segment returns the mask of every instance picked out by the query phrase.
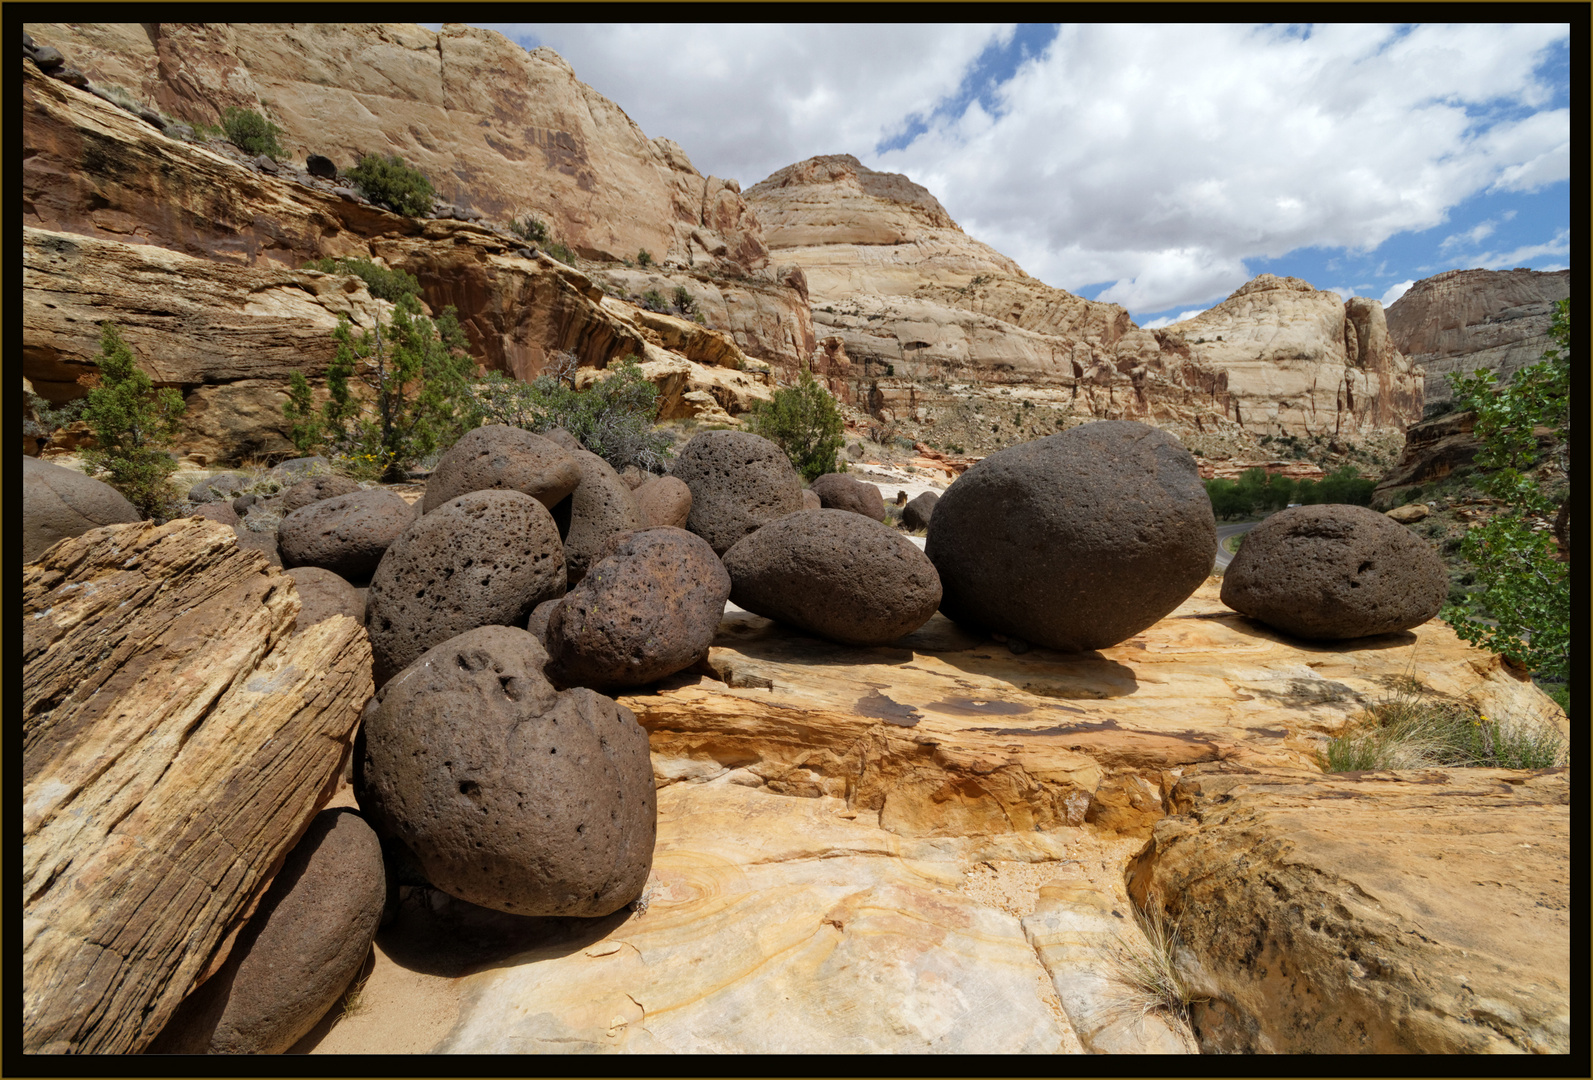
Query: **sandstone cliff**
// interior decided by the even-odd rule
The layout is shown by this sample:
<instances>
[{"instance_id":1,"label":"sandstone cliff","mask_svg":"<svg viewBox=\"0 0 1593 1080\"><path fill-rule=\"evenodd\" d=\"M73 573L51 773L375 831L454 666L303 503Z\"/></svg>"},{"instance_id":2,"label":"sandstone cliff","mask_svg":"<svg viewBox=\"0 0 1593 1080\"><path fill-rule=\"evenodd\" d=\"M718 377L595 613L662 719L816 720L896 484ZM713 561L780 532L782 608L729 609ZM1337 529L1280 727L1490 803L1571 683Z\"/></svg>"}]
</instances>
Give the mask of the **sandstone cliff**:
<instances>
[{"instance_id":1,"label":"sandstone cliff","mask_svg":"<svg viewBox=\"0 0 1593 1080\"><path fill-rule=\"evenodd\" d=\"M1444 411L1453 396L1447 376L1454 372L1466 374L1482 367L1493 371L1502 385L1523 367L1536 362L1552 342L1548 336L1554 302L1570 296L1570 271L1543 272L1520 268L1508 271L1453 270L1417 282L1387 309L1388 331L1398 349L1426 371L1425 400L1428 416Z\"/></svg>"},{"instance_id":2,"label":"sandstone cliff","mask_svg":"<svg viewBox=\"0 0 1593 1080\"><path fill-rule=\"evenodd\" d=\"M1121 306L1088 301L1030 278L1015 262L965 234L930 192L905 177L871 171L849 155L828 155L793 164L746 190L745 197L761 218L773 257L799 265L807 279L817 335L837 337L849 358L858 404L934 445L986 451L1053 431L1082 417L1140 419L1174 430L1194 448L1218 455L1254 449L1253 435L1282 433L1355 435L1398 431L1419 412L1419 387L1391 345L1379 306L1370 301L1327 302L1302 282L1281 289L1266 275L1235 293L1251 299L1166 330L1141 330ZM1202 335L1207 322L1223 328Z\"/></svg>"},{"instance_id":3,"label":"sandstone cliff","mask_svg":"<svg viewBox=\"0 0 1593 1080\"><path fill-rule=\"evenodd\" d=\"M1196 361L1227 373L1235 418L1254 431L1275 434L1344 436L1381 431L1401 431L1422 416L1422 376L1394 346L1380 302L1357 297L1341 303L1336 294L1318 291L1302 280L1263 274L1245 284L1214 308L1167 328L1188 342Z\"/></svg>"}]
</instances>

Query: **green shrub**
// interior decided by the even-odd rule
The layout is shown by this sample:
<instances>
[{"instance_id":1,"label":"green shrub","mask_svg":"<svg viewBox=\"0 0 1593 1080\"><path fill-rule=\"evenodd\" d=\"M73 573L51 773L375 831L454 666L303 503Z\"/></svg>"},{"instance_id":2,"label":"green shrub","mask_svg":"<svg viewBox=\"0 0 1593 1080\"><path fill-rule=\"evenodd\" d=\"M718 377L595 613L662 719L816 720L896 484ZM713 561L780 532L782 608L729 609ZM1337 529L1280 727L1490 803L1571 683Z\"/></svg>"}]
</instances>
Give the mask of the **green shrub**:
<instances>
[{"instance_id":1,"label":"green shrub","mask_svg":"<svg viewBox=\"0 0 1593 1080\"><path fill-rule=\"evenodd\" d=\"M562 243L557 241L548 241L543 248L546 254L558 261L568 266L575 267L576 257L572 250Z\"/></svg>"},{"instance_id":2,"label":"green shrub","mask_svg":"<svg viewBox=\"0 0 1593 1080\"><path fill-rule=\"evenodd\" d=\"M25 436L47 440L56 432L79 420L87 402L83 399L69 401L58 407L53 405L46 399L29 391L26 396L29 409L33 415L24 419L23 432Z\"/></svg>"},{"instance_id":3,"label":"green shrub","mask_svg":"<svg viewBox=\"0 0 1593 1080\"><path fill-rule=\"evenodd\" d=\"M677 286L674 291L674 306L683 316L692 313L695 308L695 302L689 291L683 286Z\"/></svg>"},{"instance_id":4,"label":"green shrub","mask_svg":"<svg viewBox=\"0 0 1593 1080\"><path fill-rule=\"evenodd\" d=\"M510 225L511 230L529 242L541 245L548 243L549 235L548 230L544 222L534 217L528 217L522 220L513 220Z\"/></svg>"},{"instance_id":5,"label":"green shrub","mask_svg":"<svg viewBox=\"0 0 1593 1080\"><path fill-rule=\"evenodd\" d=\"M1475 481L1487 494L1505 503L1504 511L1467 533L1458 551L1475 569L1476 588L1471 597L1476 613L1454 605L1440 613L1461 638L1556 680L1569 678L1571 588L1569 563L1558 562L1556 546L1548 533L1533 529L1533 517L1552 518L1566 496L1540 476L1543 465L1554 465L1567 482L1570 474L1570 313L1568 300L1557 303L1549 334L1554 342L1541 361L1518 372L1508 387L1497 390L1493 373L1482 369L1467 377L1451 376L1457 407L1477 412L1474 435L1483 443L1474 465L1484 473ZM1553 462L1543 462L1533 430L1540 425L1552 428L1558 441Z\"/></svg>"},{"instance_id":6,"label":"green shrub","mask_svg":"<svg viewBox=\"0 0 1593 1080\"><path fill-rule=\"evenodd\" d=\"M344 257L313 260L305 264L305 268L322 272L355 276L364 281L373 297L393 302L406 295L420 297L421 289L417 278L401 270L391 270L380 266L369 259Z\"/></svg>"},{"instance_id":7,"label":"green shrub","mask_svg":"<svg viewBox=\"0 0 1593 1080\"><path fill-rule=\"evenodd\" d=\"M752 432L769 439L781 447L803 478L810 481L827 473L844 471L844 464L837 465L836 455L843 445L843 422L835 400L804 365L798 385L777 388L771 401L760 405L752 414L749 427Z\"/></svg>"},{"instance_id":8,"label":"green shrub","mask_svg":"<svg viewBox=\"0 0 1593 1080\"><path fill-rule=\"evenodd\" d=\"M229 107L222 114L222 128L228 140L235 146L251 155L265 154L273 158L285 157L285 152L276 139L283 131L255 111L236 107Z\"/></svg>"},{"instance_id":9,"label":"green shrub","mask_svg":"<svg viewBox=\"0 0 1593 1080\"><path fill-rule=\"evenodd\" d=\"M653 264L653 256L645 249L640 249L635 260L641 268L650 268Z\"/></svg>"},{"instance_id":10,"label":"green shrub","mask_svg":"<svg viewBox=\"0 0 1593 1080\"><path fill-rule=\"evenodd\" d=\"M474 412L482 423L500 423L539 433L563 427L589 451L606 460L616 471L633 464L648 471L659 472L670 455L668 434L655 429L658 389L643 375L633 356L609 366L607 375L583 392L574 388L574 375L579 363L573 353L556 353L547 369L531 382L520 382L495 371L470 386Z\"/></svg>"},{"instance_id":11,"label":"green shrub","mask_svg":"<svg viewBox=\"0 0 1593 1080\"><path fill-rule=\"evenodd\" d=\"M181 395L174 389L155 389L149 376L138 368L133 355L112 322L102 322L102 351L96 359L99 383L89 391L82 415L94 434L96 445L83 453L90 475L101 475L146 517L162 520L174 513L179 497L168 481L178 464L168 449L178 430L178 418L185 409Z\"/></svg>"},{"instance_id":12,"label":"green shrub","mask_svg":"<svg viewBox=\"0 0 1593 1080\"><path fill-rule=\"evenodd\" d=\"M641 296L641 306L648 310L661 313L667 311L667 305L662 295L656 290L649 290Z\"/></svg>"},{"instance_id":13,"label":"green shrub","mask_svg":"<svg viewBox=\"0 0 1593 1080\"><path fill-rule=\"evenodd\" d=\"M435 192L429 180L418 170L406 165L402 157L395 155L385 158L375 155L366 155L348 174L349 179L358 185L362 193L373 202L408 216L422 216L432 209Z\"/></svg>"},{"instance_id":14,"label":"green shrub","mask_svg":"<svg viewBox=\"0 0 1593 1080\"><path fill-rule=\"evenodd\" d=\"M289 401L283 409L296 445L305 454L319 441L353 476L402 480L414 462L450 444L476 421L467 390L475 366L465 352L465 339L451 306L434 322L423 315L417 297L405 294L398 298L391 322L363 332L357 340L345 316L334 332L338 352L326 375L329 397L318 420L314 418L307 379L290 377ZM374 399L368 404L353 394L349 380L358 377L368 386Z\"/></svg>"}]
</instances>

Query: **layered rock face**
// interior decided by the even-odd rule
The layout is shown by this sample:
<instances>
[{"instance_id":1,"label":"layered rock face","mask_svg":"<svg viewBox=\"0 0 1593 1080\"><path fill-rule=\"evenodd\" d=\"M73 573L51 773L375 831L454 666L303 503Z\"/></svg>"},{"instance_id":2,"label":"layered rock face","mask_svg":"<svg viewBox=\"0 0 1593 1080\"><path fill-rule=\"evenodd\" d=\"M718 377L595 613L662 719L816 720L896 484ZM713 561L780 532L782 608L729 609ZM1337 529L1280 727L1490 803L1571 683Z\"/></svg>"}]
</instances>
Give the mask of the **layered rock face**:
<instances>
[{"instance_id":1,"label":"layered rock face","mask_svg":"<svg viewBox=\"0 0 1593 1080\"><path fill-rule=\"evenodd\" d=\"M1167 327L1182 337L1196 361L1226 373L1233 418L1259 434L1348 436L1377 431L1401 431L1422 417L1423 374L1394 346L1380 302L1357 297L1342 303L1334 293L1319 291L1300 279L1263 274L1241 287L1220 304L1198 316Z\"/></svg>"},{"instance_id":2,"label":"layered rock face","mask_svg":"<svg viewBox=\"0 0 1593 1080\"><path fill-rule=\"evenodd\" d=\"M760 263L759 247L708 238L718 256L702 261L683 249L657 286L667 294L681 281L707 324L650 314L608 297L588 275L529 250L505 225L407 218L337 194L334 186L286 164L271 174L224 145L176 141L120 107L24 65L24 225L134 248L96 247L94 260L52 275L41 269L28 290L76 292L98 280L89 318L138 323L144 316L181 315L198 304L251 315L303 317L296 335L311 376L331 356L330 328L341 305L356 325L363 325L359 283L338 275L321 286L297 270L306 260L328 257L370 258L416 275L431 310L456 305L473 354L487 367L530 379L558 352L571 352L592 369L632 354L652 366L656 382L671 381L673 416L742 411L769 392L755 356L795 370L815 347L804 295ZM144 342L149 352L170 358L155 378L185 391L190 444L180 447L212 458L286 451L280 412L291 353L274 349L281 327L265 331L265 349L259 349L259 323L247 319L198 359L189 341L166 342L164 333ZM53 297L25 313L25 367L39 393L56 403L84 393L75 382L98 351L94 321L69 322ZM76 28L94 40L80 51L99 79L139 87L185 86L198 61L160 67L148 85L133 78L138 43L103 28ZM359 57L335 52L310 65L314 82L354 80L345 66ZM393 109L394 137L370 140L384 148L411 137L397 98L366 101L372 109ZM710 199L711 219L755 221L724 191ZM152 274L186 304L175 309L152 300L159 290L130 287ZM680 220L679 212L659 219L646 208L648 185L636 180L638 195L629 212L639 221ZM335 130L339 118L327 115L296 130ZM617 108L606 102L592 114L629 125ZM526 162L514 174L569 177ZM650 235L629 249L675 250ZM174 274L167 252L216 265L182 264ZM234 101L203 79L219 108ZM551 209L536 209L560 236L561 225ZM126 287L114 266L138 266ZM206 34L228 36L235 28L209 27ZM449 113L462 124L469 111ZM730 257L745 248L747 262Z\"/></svg>"},{"instance_id":3,"label":"layered rock face","mask_svg":"<svg viewBox=\"0 0 1593 1080\"><path fill-rule=\"evenodd\" d=\"M1429 416L1442 411L1453 396L1447 376L1454 372L1466 374L1481 367L1493 371L1502 385L1523 367L1535 363L1552 343L1548 336L1554 302L1570 296L1570 271L1543 272L1520 268L1507 271L1453 270L1416 282L1387 311L1388 332L1399 350L1426 371L1425 406Z\"/></svg>"},{"instance_id":4,"label":"layered rock face","mask_svg":"<svg viewBox=\"0 0 1593 1080\"><path fill-rule=\"evenodd\" d=\"M618 106L579 81L570 66L549 48L528 52L496 32L450 23L439 33L407 24L38 24L26 27L37 40L60 49L95 83L122 85L164 112L190 123L217 123L223 109L233 106L261 111L282 128L281 144L295 160L319 153L346 170L364 153L397 154L428 175L441 198L500 219L536 214L577 253L594 258L632 257L641 249L688 266L700 261L747 273L762 267L767 258L756 217L748 213L735 181L699 175L679 146L667 139L650 139Z\"/></svg>"}]
</instances>

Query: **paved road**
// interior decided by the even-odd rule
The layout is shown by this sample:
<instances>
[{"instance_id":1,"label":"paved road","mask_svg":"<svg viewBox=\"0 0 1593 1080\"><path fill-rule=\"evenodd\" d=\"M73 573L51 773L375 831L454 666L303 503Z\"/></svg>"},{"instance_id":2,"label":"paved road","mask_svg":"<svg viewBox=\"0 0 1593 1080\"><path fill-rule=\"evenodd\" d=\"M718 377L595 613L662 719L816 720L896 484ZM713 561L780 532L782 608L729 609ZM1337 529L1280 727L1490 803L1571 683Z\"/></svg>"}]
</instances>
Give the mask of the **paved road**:
<instances>
[{"instance_id":1,"label":"paved road","mask_svg":"<svg viewBox=\"0 0 1593 1080\"><path fill-rule=\"evenodd\" d=\"M1237 524L1217 525L1218 549L1216 560L1216 569L1225 570L1235 556L1226 549L1225 541L1229 538L1245 533L1253 528L1261 522L1246 522Z\"/></svg>"}]
</instances>

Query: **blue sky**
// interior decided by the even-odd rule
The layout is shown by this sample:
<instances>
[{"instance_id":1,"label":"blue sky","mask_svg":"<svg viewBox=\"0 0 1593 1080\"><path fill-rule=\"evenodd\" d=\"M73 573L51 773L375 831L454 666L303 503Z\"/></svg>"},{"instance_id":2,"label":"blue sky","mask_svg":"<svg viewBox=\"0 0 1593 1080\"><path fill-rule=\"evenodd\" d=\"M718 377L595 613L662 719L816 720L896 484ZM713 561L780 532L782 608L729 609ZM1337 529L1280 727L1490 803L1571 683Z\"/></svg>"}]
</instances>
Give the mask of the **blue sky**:
<instances>
[{"instance_id":1,"label":"blue sky","mask_svg":"<svg viewBox=\"0 0 1593 1080\"><path fill-rule=\"evenodd\" d=\"M1210 307L1259 272L1296 276L1324 289L1392 302L1412 281L1458 267L1561 269L1570 264L1570 122L1569 27L1565 24L1368 26L1136 25L684 25L484 24L527 47L550 45L570 62L580 79L618 103L646 133L678 141L701 172L754 183L785 165L818 154L850 152L872 168L903 173L931 190L963 228L1052 286L1124 305L1140 325L1161 325Z\"/></svg>"}]
</instances>

